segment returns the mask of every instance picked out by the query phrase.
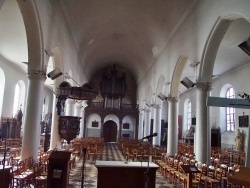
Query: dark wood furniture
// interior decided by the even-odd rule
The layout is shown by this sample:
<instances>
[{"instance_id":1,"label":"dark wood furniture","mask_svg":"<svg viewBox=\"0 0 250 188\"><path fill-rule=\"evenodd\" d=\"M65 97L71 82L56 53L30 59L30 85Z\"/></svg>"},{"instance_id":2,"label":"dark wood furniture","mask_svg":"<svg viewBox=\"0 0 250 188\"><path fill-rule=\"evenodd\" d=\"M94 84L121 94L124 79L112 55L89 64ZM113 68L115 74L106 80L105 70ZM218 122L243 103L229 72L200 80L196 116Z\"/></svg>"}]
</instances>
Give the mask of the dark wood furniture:
<instances>
[{"instance_id":1,"label":"dark wood furniture","mask_svg":"<svg viewBox=\"0 0 250 188\"><path fill-rule=\"evenodd\" d=\"M97 188L118 188L116 187L123 188L141 188L145 187L146 179L145 171L146 173L148 168L147 169L148 163L146 162L135 162L113 161L96 161L96 165L95 165L98 170L98 173ZM157 168L158 170L158 166L154 163L149 163L148 184L148 188L155 188L156 172Z\"/></svg>"},{"instance_id":2,"label":"dark wood furniture","mask_svg":"<svg viewBox=\"0 0 250 188\"><path fill-rule=\"evenodd\" d=\"M11 166L5 166L3 171L3 165L0 165L0 187L3 188L9 188L9 187L11 184Z\"/></svg>"},{"instance_id":3,"label":"dark wood furniture","mask_svg":"<svg viewBox=\"0 0 250 188\"><path fill-rule=\"evenodd\" d=\"M211 147L221 147L221 135L219 127L218 129L211 129Z\"/></svg>"},{"instance_id":4,"label":"dark wood furniture","mask_svg":"<svg viewBox=\"0 0 250 188\"><path fill-rule=\"evenodd\" d=\"M195 173L200 173L200 172L195 165L181 165L182 170L187 174L187 188L192 188L192 174Z\"/></svg>"},{"instance_id":5,"label":"dark wood furniture","mask_svg":"<svg viewBox=\"0 0 250 188\"><path fill-rule=\"evenodd\" d=\"M250 172L250 168L244 167L240 167L239 171L237 172L232 176L228 176L228 182L234 185L247 186L249 186L250 184L250 180L249 176Z\"/></svg>"},{"instance_id":6,"label":"dark wood furniture","mask_svg":"<svg viewBox=\"0 0 250 188\"><path fill-rule=\"evenodd\" d=\"M47 188L66 188L68 187L70 166L69 165L70 160L71 152L61 151L53 151L50 156L49 159L48 171L47 184Z\"/></svg>"}]
</instances>

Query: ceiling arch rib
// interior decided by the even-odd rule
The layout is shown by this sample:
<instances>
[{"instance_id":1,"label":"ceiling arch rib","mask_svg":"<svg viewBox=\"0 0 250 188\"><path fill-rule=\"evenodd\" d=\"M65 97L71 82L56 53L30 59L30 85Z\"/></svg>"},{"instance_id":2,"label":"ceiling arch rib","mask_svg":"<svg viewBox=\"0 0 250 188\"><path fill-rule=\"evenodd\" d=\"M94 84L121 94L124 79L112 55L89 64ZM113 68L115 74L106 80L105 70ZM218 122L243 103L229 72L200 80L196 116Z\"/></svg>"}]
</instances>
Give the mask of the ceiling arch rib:
<instances>
[{"instance_id":1,"label":"ceiling arch rib","mask_svg":"<svg viewBox=\"0 0 250 188\"><path fill-rule=\"evenodd\" d=\"M181 77L183 73L183 71L186 65L189 61L187 57L185 56L180 56L175 67L172 79L170 92L170 96L173 97L179 97L179 89L180 85Z\"/></svg>"},{"instance_id":2,"label":"ceiling arch rib","mask_svg":"<svg viewBox=\"0 0 250 188\"><path fill-rule=\"evenodd\" d=\"M81 54L81 62L83 69L89 71L89 79L99 67L102 62L113 61L122 61L126 66L128 68L132 69L137 82L141 79L154 62L160 52L165 46L177 23L194 2L194 0L181 0L177 1L173 0L165 1L155 1L145 0L144 3L137 1L130 0L126 1L119 1L111 0L103 2L97 1L83 1L71 0L70 2L66 0L61 0L60 3L67 22L76 46Z\"/></svg>"}]
</instances>

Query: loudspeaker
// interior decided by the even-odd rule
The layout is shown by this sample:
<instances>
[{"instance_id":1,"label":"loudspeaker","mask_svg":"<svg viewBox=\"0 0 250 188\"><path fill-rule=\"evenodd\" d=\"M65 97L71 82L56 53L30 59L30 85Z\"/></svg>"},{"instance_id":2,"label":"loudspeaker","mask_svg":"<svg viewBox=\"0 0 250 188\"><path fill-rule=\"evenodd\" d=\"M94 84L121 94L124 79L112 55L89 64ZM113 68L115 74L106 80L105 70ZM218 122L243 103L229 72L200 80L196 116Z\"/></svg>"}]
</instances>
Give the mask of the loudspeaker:
<instances>
[{"instance_id":1,"label":"loudspeaker","mask_svg":"<svg viewBox=\"0 0 250 188\"><path fill-rule=\"evenodd\" d=\"M250 56L250 41L248 38L249 41L245 41L238 45L239 47L240 48L246 53Z\"/></svg>"},{"instance_id":2,"label":"loudspeaker","mask_svg":"<svg viewBox=\"0 0 250 188\"><path fill-rule=\"evenodd\" d=\"M186 77L184 78L183 79L180 83L184 85L185 87L189 89L190 87L194 87L195 83L194 83L189 79Z\"/></svg>"},{"instance_id":3,"label":"loudspeaker","mask_svg":"<svg viewBox=\"0 0 250 188\"><path fill-rule=\"evenodd\" d=\"M191 120L192 124L191 122L191 125L196 125L196 117L193 117Z\"/></svg>"},{"instance_id":4,"label":"loudspeaker","mask_svg":"<svg viewBox=\"0 0 250 188\"><path fill-rule=\"evenodd\" d=\"M60 69L57 68L55 69L49 73L46 75L53 80L62 75L63 74L60 70Z\"/></svg>"},{"instance_id":5,"label":"loudspeaker","mask_svg":"<svg viewBox=\"0 0 250 188\"><path fill-rule=\"evenodd\" d=\"M163 101L165 101L168 97L161 93L157 96Z\"/></svg>"}]
</instances>

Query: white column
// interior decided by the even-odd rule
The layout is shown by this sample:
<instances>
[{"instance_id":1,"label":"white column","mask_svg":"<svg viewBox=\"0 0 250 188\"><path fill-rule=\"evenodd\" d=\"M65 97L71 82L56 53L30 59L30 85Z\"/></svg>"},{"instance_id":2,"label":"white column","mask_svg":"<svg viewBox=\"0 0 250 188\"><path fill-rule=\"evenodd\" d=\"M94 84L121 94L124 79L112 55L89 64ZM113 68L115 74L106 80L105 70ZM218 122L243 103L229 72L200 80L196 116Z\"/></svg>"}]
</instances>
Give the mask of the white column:
<instances>
[{"instance_id":1,"label":"white column","mask_svg":"<svg viewBox=\"0 0 250 188\"><path fill-rule=\"evenodd\" d=\"M81 115L82 119L81 117L80 128L80 132L79 136L80 138L84 137L84 123L85 113L85 109L83 106L81 109Z\"/></svg>"},{"instance_id":2,"label":"white column","mask_svg":"<svg viewBox=\"0 0 250 188\"><path fill-rule=\"evenodd\" d=\"M146 109L145 112L145 118L144 133L143 137L144 135L144 137L149 135L150 133L150 129L151 115L151 110L150 109Z\"/></svg>"},{"instance_id":3,"label":"white column","mask_svg":"<svg viewBox=\"0 0 250 188\"><path fill-rule=\"evenodd\" d=\"M81 106L82 108L81 104L77 103L75 103L74 108L74 116L79 117L81 117Z\"/></svg>"},{"instance_id":4,"label":"white column","mask_svg":"<svg viewBox=\"0 0 250 188\"><path fill-rule=\"evenodd\" d=\"M46 76L47 75L43 72L37 73L30 72L29 71L28 76L27 99L25 112L24 115L24 122L23 129L24 127L22 143L21 158L23 160L31 156L33 156L34 161L38 163L38 151L40 144L40 136L41 132L40 125L42 109L43 102L44 96L44 83Z\"/></svg>"},{"instance_id":5,"label":"white column","mask_svg":"<svg viewBox=\"0 0 250 188\"><path fill-rule=\"evenodd\" d=\"M179 99L174 97L170 97L168 100L169 104L168 119L168 129L167 154L169 156L174 156L178 151L178 105Z\"/></svg>"},{"instance_id":6,"label":"white column","mask_svg":"<svg viewBox=\"0 0 250 188\"><path fill-rule=\"evenodd\" d=\"M141 110L139 114L139 120L138 135L138 139L142 139L143 135L143 116L144 118L143 110Z\"/></svg>"},{"instance_id":7,"label":"white column","mask_svg":"<svg viewBox=\"0 0 250 188\"><path fill-rule=\"evenodd\" d=\"M52 118L51 131L50 146L50 150L54 150L52 149L57 148L59 151L61 148L61 137L60 137L58 128L59 126L59 116L57 112L56 106L57 102L57 99L55 94L53 94L53 101Z\"/></svg>"},{"instance_id":8,"label":"white column","mask_svg":"<svg viewBox=\"0 0 250 188\"><path fill-rule=\"evenodd\" d=\"M249 139L250 135L250 129L248 126L248 137L247 141L246 156L246 163L245 161L246 165L245 163L246 167L250 168L250 137Z\"/></svg>"},{"instance_id":9,"label":"white column","mask_svg":"<svg viewBox=\"0 0 250 188\"><path fill-rule=\"evenodd\" d=\"M155 106L154 104L154 118L153 129L153 133L158 133L158 135L154 137L153 136L153 140L152 144L155 146L160 146L161 140L161 106L160 104L156 104Z\"/></svg>"},{"instance_id":10,"label":"white column","mask_svg":"<svg viewBox=\"0 0 250 188\"><path fill-rule=\"evenodd\" d=\"M66 102L65 108L66 108L65 112L65 116L74 116L74 100L72 99L67 99Z\"/></svg>"},{"instance_id":11,"label":"white column","mask_svg":"<svg viewBox=\"0 0 250 188\"><path fill-rule=\"evenodd\" d=\"M205 163L210 162L211 150L211 129L209 125L209 115L209 107L207 107L206 102L207 97L209 94L210 89L211 91L211 84L209 83L197 83L196 86L196 92L197 96L196 101L197 99L196 106L196 125L195 129L196 141L195 140L196 148L195 146L196 150L195 156L196 154L196 160L199 162Z\"/></svg>"}]
</instances>

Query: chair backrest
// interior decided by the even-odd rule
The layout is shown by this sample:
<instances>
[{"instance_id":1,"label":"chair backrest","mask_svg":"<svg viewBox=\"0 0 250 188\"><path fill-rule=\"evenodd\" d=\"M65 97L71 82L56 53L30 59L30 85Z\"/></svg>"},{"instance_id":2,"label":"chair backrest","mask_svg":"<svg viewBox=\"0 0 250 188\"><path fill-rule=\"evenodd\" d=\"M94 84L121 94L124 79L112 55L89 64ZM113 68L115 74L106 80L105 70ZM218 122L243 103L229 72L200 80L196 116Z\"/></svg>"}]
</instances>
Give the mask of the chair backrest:
<instances>
[{"instance_id":1,"label":"chair backrest","mask_svg":"<svg viewBox=\"0 0 250 188\"><path fill-rule=\"evenodd\" d=\"M215 178L216 180L221 181L223 172L221 168L217 168L215 174Z\"/></svg>"},{"instance_id":2,"label":"chair backrest","mask_svg":"<svg viewBox=\"0 0 250 188\"><path fill-rule=\"evenodd\" d=\"M177 170L178 169L178 165L179 163L178 159L175 159L174 162L173 168Z\"/></svg>"},{"instance_id":3,"label":"chair backrest","mask_svg":"<svg viewBox=\"0 0 250 188\"><path fill-rule=\"evenodd\" d=\"M207 164L203 163L205 164L202 164L202 168L201 175L206 176L207 176L207 173L208 169Z\"/></svg>"},{"instance_id":4,"label":"chair backrest","mask_svg":"<svg viewBox=\"0 0 250 188\"><path fill-rule=\"evenodd\" d=\"M225 164L221 164L220 168L222 169L222 176L225 177L227 176L228 172L228 166Z\"/></svg>"},{"instance_id":5,"label":"chair backrest","mask_svg":"<svg viewBox=\"0 0 250 188\"><path fill-rule=\"evenodd\" d=\"M185 164L181 161L178 163L178 171L184 173L184 172L181 167L181 165Z\"/></svg>"}]
</instances>

